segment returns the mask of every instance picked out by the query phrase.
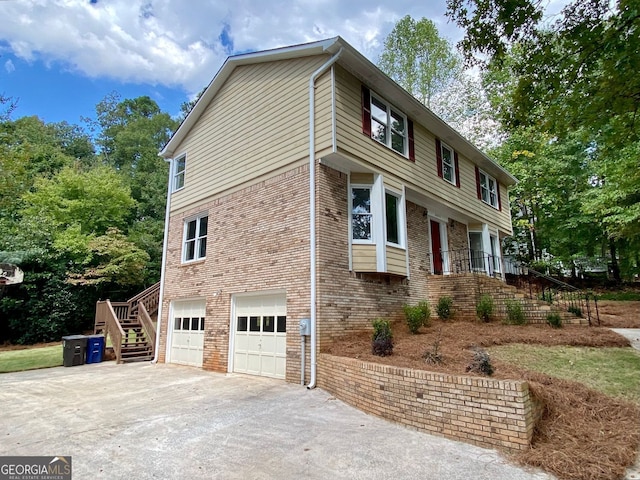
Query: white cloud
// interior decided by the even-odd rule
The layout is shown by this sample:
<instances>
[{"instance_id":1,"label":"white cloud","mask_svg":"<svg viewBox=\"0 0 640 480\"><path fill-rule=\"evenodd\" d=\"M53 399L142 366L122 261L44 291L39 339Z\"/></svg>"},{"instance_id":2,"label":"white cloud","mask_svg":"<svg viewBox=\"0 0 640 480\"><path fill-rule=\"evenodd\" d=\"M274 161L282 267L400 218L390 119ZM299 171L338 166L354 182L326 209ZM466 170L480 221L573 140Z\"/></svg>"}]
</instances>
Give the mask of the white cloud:
<instances>
[{"instance_id":1,"label":"white cloud","mask_svg":"<svg viewBox=\"0 0 640 480\"><path fill-rule=\"evenodd\" d=\"M13 73L15 70L15 66L12 61L13 60L7 60L4 65L5 69L7 72L8 73Z\"/></svg>"},{"instance_id":2,"label":"white cloud","mask_svg":"<svg viewBox=\"0 0 640 480\"><path fill-rule=\"evenodd\" d=\"M181 87L190 92L196 92L209 82L229 53L260 50L305 42L340 35L375 62L384 39L398 19L407 14L417 18L424 16L435 20L444 35L455 41L460 38L460 32L444 18L445 0L415 2L408 0L387 0L375 2L362 0L343 1L339 0L240 0L229 2L220 0L183 2L179 0L102 0L92 3L87 0L14 0L0 3L0 17L14 20L0 24L0 40L8 44L14 55L31 62L40 61L92 77L108 77L123 81ZM233 51L222 39L232 40Z\"/></svg>"}]
</instances>

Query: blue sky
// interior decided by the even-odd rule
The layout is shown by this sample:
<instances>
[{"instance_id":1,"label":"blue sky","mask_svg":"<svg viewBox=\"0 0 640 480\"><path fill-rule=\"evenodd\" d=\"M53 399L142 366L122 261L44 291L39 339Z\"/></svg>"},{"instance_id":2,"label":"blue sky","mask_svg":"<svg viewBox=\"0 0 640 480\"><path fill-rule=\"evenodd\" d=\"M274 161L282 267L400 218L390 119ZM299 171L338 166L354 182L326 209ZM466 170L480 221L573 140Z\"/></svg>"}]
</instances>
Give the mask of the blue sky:
<instances>
[{"instance_id":1,"label":"blue sky","mask_svg":"<svg viewBox=\"0 0 640 480\"><path fill-rule=\"evenodd\" d=\"M418 2L407 0L352 0L348 2L337 0L240 0L232 2L216 0L193 0L187 3L176 0L0 0L0 93L19 100L13 119L34 114L47 122L65 121L81 125L81 117L95 117L95 104L112 92L118 92L125 99L148 94L164 111L177 116L181 105L208 84L229 54L260 50L301 43L340 35L373 61L377 60L383 41L397 20L408 14L417 19L427 17L434 21L443 35L453 42L460 40L462 33L444 17L445 0ZM566 0L547 0L551 7Z\"/></svg>"}]
</instances>

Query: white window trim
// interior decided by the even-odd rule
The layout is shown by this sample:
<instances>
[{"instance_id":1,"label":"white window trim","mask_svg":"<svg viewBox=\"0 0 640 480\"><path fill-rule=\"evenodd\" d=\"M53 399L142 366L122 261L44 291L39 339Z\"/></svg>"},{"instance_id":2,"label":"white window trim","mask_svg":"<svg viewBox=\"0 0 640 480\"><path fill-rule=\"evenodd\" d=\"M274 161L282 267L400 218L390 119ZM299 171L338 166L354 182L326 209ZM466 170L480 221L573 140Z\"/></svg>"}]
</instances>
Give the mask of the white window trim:
<instances>
[{"instance_id":1,"label":"white window trim","mask_svg":"<svg viewBox=\"0 0 640 480\"><path fill-rule=\"evenodd\" d=\"M376 222L373 197L374 193L374 186L370 184L349 184L349 235L352 244L361 244L370 245L376 243L376 227L375 229ZM369 214L371 218L370 229L371 235L371 239L353 239L353 199L352 190L357 188L362 189L368 189L370 193L370 210Z\"/></svg>"},{"instance_id":2,"label":"white window trim","mask_svg":"<svg viewBox=\"0 0 640 480\"><path fill-rule=\"evenodd\" d=\"M409 143L408 120L407 116L401 109L397 108L381 96L371 90L370 93L370 104L369 106L371 114L371 138L395 152L408 158ZM379 102L386 106L386 122L384 122L388 132L387 136L386 143L382 142L373 136L373 131L374 133L373 122L375 120L381 123L379 118L374 117L373 112L374 110L373 105L374 97ZM403 152L400 152L392 147L392 137L391 114L391 108L402 117L404 122L405 128L403 135L404 140L403 145Z\"/></svg>"},{"instance_id":3,"label":"white window trim","mask_svg":"<svg viewBox=\"0 0 640 480\"><path fill-rule=\"evenodd\" d=\"M445 143L440 141L440 149L441 149L440 153L442 164L442 178L446 181L450 183L455 186L457 185L456 171L455 164L455 150ZM445 177L444 169L445 161L444 150L447 149L451 153L450 157L451 161L450 165L452 174L452 179L450 180Z\"/></svg>"},{"instance_id":4,"label":"white window trim","mask_svg":"<svg viewBox=\"0 0 640 480\"><path fill-rule=\"evenodd\" d=\"M179 156L174 160L173 164L172 181L171 179L172 185L172 192L176 192L184 189L185 185L186 160L186 153ZM180 172L176 172L178 162L184 159L184 165L185 165L184 169ZM182 187L176 187L177 183L178 176L182 176Z\"/></svg>"},{"instance_id":5,"label":"white window trim","mask_svg":"<svg viewBox=\"0 0 640 480\"><path fill-rule=\"evenodd\" d=\"M182 251L181 259L183 264L201 261L206 259L206 254L202 257L198 257L197 254L199 250L199 243L202 238L208 239L208 230L203 237L198 235L200 227L200 220L203 218L208 217L208 213L204 213L195 216L187 217L183 222L183 228ZM195 220L196 222L196 232L194 252L194 258L188 260L186 259L187 247L187 235L188 231L187 224ZM207 245L207 249L210 247Z\"/></svg>"},{"instance_id":6,"label":"white window trim","mask_svg":"<svg viewBox=\"0 0 640 480\"><path fill-rule=\"evenodd\" d=\"M496 209L499 209L498 194L498 183L496 179L492 176L483 171L484 170L479 169L479 176L481 196L481 200L486 204ZM489 186L489 181L493 181L494 189L495 189L494 194L495 204L491 203L491 190ZM485 200L482 194L483 190L486 190L489 201ZM483 187L482 179L483 175L485 178L487 183L486 187L487 188Z\"/></svg>"},{"instance_id":7,"label":"white window trim","mask_svg":"<svg viewBox=\"0 0 640 480\"><path fill-rule=\"evenodd\" d=\"M404 195L404 192L398 192L390 188L385 188L383 196L384 232L384 237L386 245L398 248L405 249L406 247L406 207ZM399 243L395 243L387 241L386 202L386 194L390 194L398 199L398 210L397 214L398 228L398 237Z\"/></svg>"}]
</instances>

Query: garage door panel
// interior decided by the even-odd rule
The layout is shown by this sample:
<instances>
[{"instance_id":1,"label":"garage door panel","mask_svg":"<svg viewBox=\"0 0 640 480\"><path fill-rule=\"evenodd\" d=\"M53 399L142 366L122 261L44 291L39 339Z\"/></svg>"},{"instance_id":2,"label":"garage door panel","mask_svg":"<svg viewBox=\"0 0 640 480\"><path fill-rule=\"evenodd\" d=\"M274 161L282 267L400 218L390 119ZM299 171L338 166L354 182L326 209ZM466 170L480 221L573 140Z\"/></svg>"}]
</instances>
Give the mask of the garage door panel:
<instances>
[{"instance_id":1,"label":"garage door panel","mask_svg":"<svg viewBox=\"0 0 640 480\"><path fill-rule=\"evenodd\" d=\"M173 319L171 323L173 327L171 342L171 353L170 362L193 366L201 367L203 362L204 340L204 328L206 305L205 300L174 301L172 305Z\"/></svg>"},{"instance_id":2,"label":"garage door panel","mask_svg":"<svg viewBox=\"0 0 640 480\"><path fill-rule=\"evenodd\" d=\"M234 371L279 378L285 378L286 354L286 296L282 294L276 295L257 295L249 297L240 297L235 299L235 312Z\"/></svg>"}]
</instances>

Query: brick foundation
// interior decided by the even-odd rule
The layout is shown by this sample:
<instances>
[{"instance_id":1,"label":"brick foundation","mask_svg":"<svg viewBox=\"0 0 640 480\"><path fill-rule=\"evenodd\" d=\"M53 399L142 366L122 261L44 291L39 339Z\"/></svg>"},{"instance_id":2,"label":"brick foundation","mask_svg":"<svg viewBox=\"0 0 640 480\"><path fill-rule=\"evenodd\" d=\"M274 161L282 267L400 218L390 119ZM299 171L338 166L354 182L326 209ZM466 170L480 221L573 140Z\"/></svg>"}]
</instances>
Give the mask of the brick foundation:
<instances>
[{"instance_id":1,"label":"brick foundation","mask_svg":"<svg viewBox=\"0 0 640 480\"><path fill-rule=\"evenodd\" d=\"M318 386L329 392L339 399L367 413L391 420L418 430L485 447L519 451L529 448L535 424L543 409L539 402L533 398L526 381L496 380L466 376L450 375L390 366L320 353L318 361Z\"/></svg>"}]
</instances>

